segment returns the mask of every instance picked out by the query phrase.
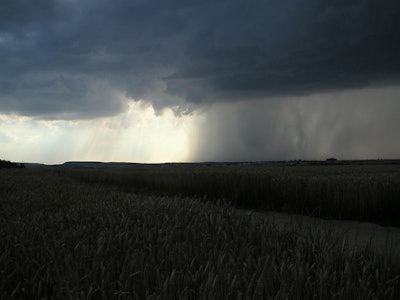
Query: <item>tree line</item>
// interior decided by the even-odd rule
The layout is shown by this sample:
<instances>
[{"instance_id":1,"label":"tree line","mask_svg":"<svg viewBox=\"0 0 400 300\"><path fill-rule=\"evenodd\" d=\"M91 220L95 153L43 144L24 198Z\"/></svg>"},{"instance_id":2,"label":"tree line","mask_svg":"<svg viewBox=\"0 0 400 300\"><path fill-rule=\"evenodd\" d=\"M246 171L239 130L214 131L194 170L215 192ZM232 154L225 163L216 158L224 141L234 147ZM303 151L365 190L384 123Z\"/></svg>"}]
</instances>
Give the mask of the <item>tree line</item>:
<instances>
[{"instance_id":1,"label":"tree line","mask_svg":"<svg viewBox=\"0 0 400 300\"><path fill-rule=\"evenodd\" d=\"M7 160L4 160L0 159L0 168L25 168L24 164L12 162Z\"/></svg>"}]
</instances>

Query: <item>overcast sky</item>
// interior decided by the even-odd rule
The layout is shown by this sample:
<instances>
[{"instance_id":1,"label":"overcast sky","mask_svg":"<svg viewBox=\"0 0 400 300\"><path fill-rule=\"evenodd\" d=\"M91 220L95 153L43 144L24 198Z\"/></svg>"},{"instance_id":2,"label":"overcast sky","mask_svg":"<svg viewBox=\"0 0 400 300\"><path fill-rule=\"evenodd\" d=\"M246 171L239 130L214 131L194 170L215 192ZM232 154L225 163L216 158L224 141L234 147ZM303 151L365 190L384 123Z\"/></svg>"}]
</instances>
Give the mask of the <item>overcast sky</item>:
<instances>
[{"instance_id":1,"label":"overcast sky","mask_svg":"<svg viewBox=\"0 0 400 300\"><path fill-rule=\"evenodd\" d=\"M361 0L357 1L331 0L257 0L253 1L113 0L2 0L0 4L0 158L18 161L32 161L58 163L69 160L135 161L140 162L230 160L322 159L333 156L345 159L368 158L400 158L400 2L396 0Z\"/></svg>"}]
</instances>

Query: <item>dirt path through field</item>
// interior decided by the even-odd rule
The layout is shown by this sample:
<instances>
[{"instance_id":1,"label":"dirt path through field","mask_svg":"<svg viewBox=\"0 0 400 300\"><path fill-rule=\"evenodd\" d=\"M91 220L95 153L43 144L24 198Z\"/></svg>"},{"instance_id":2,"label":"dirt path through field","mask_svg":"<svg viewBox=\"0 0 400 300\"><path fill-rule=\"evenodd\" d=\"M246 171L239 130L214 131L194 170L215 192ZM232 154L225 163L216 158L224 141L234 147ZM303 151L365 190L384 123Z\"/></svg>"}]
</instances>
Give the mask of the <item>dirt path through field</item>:
<instances>
[{"instance_id":1,"label":"dirt path through field","mask_svg":"<svg viewBox=\"0 0 400 300\"><path fill-rule=\"evenodd\" d=\"M273 212L255 212L258 214L262 214L267 216L280 228L291 228L291 226L316 229L323 233L326 230L333 230L343 234L343 238L347 235L349 246L359 248L366 246L370 241L373 248L377 253L381 254L390 252L393 256L393 258L396 263L400 263L400 228L390 227L384 227L376 224L352 221L334 220L327 220L305 216L304 216Z\"/></svg>"}]
</instances>

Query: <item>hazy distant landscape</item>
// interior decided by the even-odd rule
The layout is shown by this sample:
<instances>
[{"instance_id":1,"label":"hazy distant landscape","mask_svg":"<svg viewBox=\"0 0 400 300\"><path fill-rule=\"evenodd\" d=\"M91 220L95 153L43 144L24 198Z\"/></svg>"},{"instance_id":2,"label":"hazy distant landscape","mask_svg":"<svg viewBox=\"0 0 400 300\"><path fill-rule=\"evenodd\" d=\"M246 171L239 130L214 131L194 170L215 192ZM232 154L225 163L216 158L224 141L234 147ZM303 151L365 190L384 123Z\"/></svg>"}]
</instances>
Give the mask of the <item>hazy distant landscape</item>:
<instances>
[{"instance_id":1,"label":"hazy distant landscape","mask_svg":"<svg viewBox=\"0 0 400 300\"><path fill-rule=\"evenodd\" d=\"M26 168L0 169L0 299L198 299L322 299L397 299L400 295L400 259L389 242L379 254L367 241L356 249L350 236L355 232L320 226L316 223L298 218L285 222L270 212L311 216L326 219L365 221L399 227L400 165L392 161L329 161L306 161L243 163L143 164L84 162L71 162L56 166L34 165L26 164Z\"/></svg>"},{"instance_id":2,"label":"hazy distant landscape","mask_svg":"<svg viewBox=\"0 0 400 300\"><path fill-rule=\"evenodd\" d=\"M380 159L358 160L338 160L334 158L323 160L296 160L274 161L264 161L234 162L230 161L224 162L215 161L186 163L148 163L116 162L85 161L70 161L59 164L52 165L40 163L24 163L20 162L17 164L23 164L29 168L49 167L76 168L125 168L141 166L178 166L176 165L185 166L209 166L216 165L214 166L239 165L293 165L400 165L400 159Z\"/></svg>"}]
</instances>

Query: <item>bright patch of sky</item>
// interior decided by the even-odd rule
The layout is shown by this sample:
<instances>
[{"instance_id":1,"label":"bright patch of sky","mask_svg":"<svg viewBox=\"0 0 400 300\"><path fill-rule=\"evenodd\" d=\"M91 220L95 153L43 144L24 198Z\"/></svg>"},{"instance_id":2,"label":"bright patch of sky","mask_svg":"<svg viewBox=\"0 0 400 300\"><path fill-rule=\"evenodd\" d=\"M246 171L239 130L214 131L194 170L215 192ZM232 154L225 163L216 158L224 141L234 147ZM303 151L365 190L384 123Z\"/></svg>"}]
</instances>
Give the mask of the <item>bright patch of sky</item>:
<instances>
[{"instance_id":1,"label":"bright patch of sky","mask_svg":"<svg viewBox=\"0 0 400 300\"><path fill-rule=\"evenodd\" d=\"M0 157L12 161L36 162L50 164L55 164L73 160L145 162L149 163L175 161L186 161L189 157L189 143L191 134L200 117L195 115L178 117L169 109L165 109L161 114L156 115L151 105L140 101L136 102L130 101L126 111L117 116L77 121L55 120L48 121L14 115L0 115Z\"/></svg>"}]
</instances>

